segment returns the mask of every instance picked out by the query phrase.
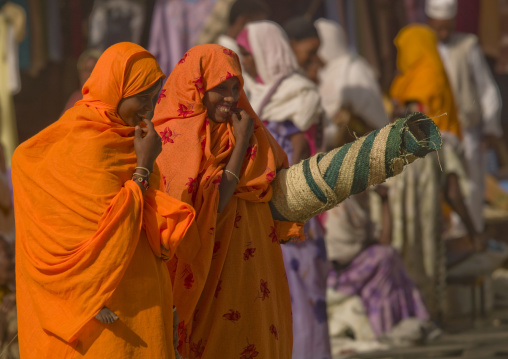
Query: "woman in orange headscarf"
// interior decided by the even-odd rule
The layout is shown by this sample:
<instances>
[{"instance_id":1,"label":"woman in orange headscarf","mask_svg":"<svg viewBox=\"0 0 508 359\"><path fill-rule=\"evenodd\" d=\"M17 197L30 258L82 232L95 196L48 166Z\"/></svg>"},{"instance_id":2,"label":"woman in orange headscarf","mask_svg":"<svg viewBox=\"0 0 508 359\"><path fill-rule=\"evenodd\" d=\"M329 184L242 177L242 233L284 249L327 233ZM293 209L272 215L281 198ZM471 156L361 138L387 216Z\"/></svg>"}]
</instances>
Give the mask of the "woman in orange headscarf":
<instances>
[{"instance_id":1,"label":"woman in orange headscarf","mask_svg":"<svg viewBox=\"0 0 508 359\"><path fill-rule=\"evenodd\" d=\"M13 173L16 219L16 270L20 352L22 358L175 358L172 343L172 297L170 275L164 260L170 258L186 232L193 227L194 212L191 207L159 191L160 175L153 163L161 149L161 142L151 123L143 117L152 111L164 76L152 55L139 46L131 43L120 43L109 48L101 57L82 91L84 97L56 122L18 147L13 158Z\"/></svg>"},{"instance_id":2,"label":"woman in orange headscarf","mask_svg":"<svg viewBox=\"0 0 508 359\"><path fill-rule=\"evenodd\" d=\"M180 320L178 349L184 358L254 358L291 359L292 339L291 302L280 245L281 241L301 238L302 224L274 221L268 203L273 193L270 184L279 168L289 165L285 154L254 113L243 91L243 79L238 56L230 50L218 45L201 45L190 49L176 66L163 88L155 113L154 122L163 142L163 150L157 161L161 170L163 185L167 193L194 206L199 234L187 237L178 248L170 267L172 272L175 303Z\"/></svg>"},{"instance_id":3,"label":"woman in orange headscarf","mask_svg":"<svg viewBox=\"0 0 508 359\"><path fill-rule=\"evenodd\" d=\"M460 137L460 125L458 121L456 108L448 79L437 49L437 39L434 32L427 25L408 25L399 32L394 41L398 51L397 58L397 66L400 73L393 81L390 92L391 97L404 106L414 105L414 110L425 113L434 120L440 130L453 134Z\"/></svg>"}]
</instances>

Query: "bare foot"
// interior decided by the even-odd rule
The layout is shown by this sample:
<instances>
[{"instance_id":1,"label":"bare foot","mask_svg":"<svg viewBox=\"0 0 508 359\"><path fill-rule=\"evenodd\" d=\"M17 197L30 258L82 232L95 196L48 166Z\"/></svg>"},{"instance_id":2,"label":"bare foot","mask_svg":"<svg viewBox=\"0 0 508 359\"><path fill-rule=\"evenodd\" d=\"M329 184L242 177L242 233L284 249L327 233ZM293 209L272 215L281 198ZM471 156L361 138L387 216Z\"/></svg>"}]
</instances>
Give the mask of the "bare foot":
<instances>
[{"instance_id":1,"label":"bare foot","mask_svg":"<svg viewBox=\"0 0 508 359\"><path fill-rule=\"evenodd\" d=\"M105 324L110 324L114 322L120 318L116 315L116 314L106 307L103 307L95 317L96 319Z\"/></svg>"}]
</instances>

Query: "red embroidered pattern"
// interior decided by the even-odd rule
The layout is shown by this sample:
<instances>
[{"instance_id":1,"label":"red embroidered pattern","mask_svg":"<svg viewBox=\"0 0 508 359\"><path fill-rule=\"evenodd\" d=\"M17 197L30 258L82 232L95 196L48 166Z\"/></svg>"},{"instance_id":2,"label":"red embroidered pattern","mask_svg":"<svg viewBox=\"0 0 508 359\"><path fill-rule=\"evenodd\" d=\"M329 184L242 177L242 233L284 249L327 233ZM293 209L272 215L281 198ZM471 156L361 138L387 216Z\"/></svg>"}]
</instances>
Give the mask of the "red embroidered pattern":
<instances>
[{"instance_id":1,"label":"red embroidered pattern","mask_svg":"<svg viewBox=\"0 0 508 359\"><path fill-rule=\"evenodd\" d=\"M201 358L203 354L205 347L205 346L202 339L200 339L199 342L195 343L191 343L190 348L191 352L193 352L197 358Z\"/></svg>"},{"instance_id":2,"label":"red embroidered pattern","mask_svg":"<svg viewBox=\"0 0 508 359\"><path fill-rule=\"evenodd\" d=\"M223 48L223 53L231 57L233 57L233 53L234 54L232 50L230 49L225 48L224 50Z\"/></svg>"},{"instance_id":3,"label":"red embroidered pattern","mask_svg":"<svg viewBox=\"0 0 508 359\"><path fill-rule=\"evenodd\" d=\"M235 76L236 75L229 73L231 72L227 72L226 76L226 80Z\"/></svg>"},{"instance_id":4,"label":"red embroidered pattern","mask_svg":"<svg viewBox=\"0 0 508 359\"><path fill-rule=\"evenodd\" d=\"M274 335L275 339L278 340L278 331L276 327L272 324L270 327L270 333Z\"/></svg>"},{"instance_id":5,"label":"red embroidered pattern","mask_svg":"<svg viewBox=\"0 0 508 359\"><path fill-rule=\"evenodd\" d=\"M258 352L254 344L249 344L249 345L245 347L240 355L240 359L249 359L257 357L259 353Z\"/></svg>"},{"instance_id":6,"label":"red embroidered pattern","mask_svg":"<svg viewBox=\"0 0 508 359\"><path fill-rule=\"evenodd\" d=\"M162 89L158 98L157 103L157 104L161 104L160 103L164 97L165 98L166 98L165 91L166 93L166 89Z\"/></svg>"},{"instance_id":7,"label":"red embroidered pattern","mask_svg":"<svg viewBox=\"0 0 508 359\"><path fill-rule=\"evenodd\" d=\"M179 104L178 115L184 117L182 118L186 118L189 115L194 113L194 111L186 106L182 104Z\"/></svg>"},{"instance_id":8,"label":"red embroidered pattern","mask_svg":"<svg viewBox=\"0 0 508 359\"><path fill-rule=\"evenodd\" d=\"M269 235L270 239L271 237L272 242L277 242L278 240L278 239L275 226L271 226L271 233Z\"/></svg>"},{"instance_id":9,"label":"red embroidered pattern","mask_svg":"<svg viewBox=\"0 0 508 359\"><path fill-rule=\"evenodd\" d=\"M173 132L168 128L170 127L167 127L163 130L165 131L160 132L160 133L162 144L170 143L174 143L173 134Z\"/></svg>"},{"instance_id":10,"label":"red embroidered pattern","mask_svg":"<svg viewBox=\"0 0 508 359\"><path fill-rule=\"evenodd\" d=\"M188 57L188 53L185 53L182 58L178 63L178 64L182 64L185 63L186 58Z\"/></svg>"},{"instance_id":11,"label":"red embroidered pattern","mask_svg":"<svg viewBox=\"0 0 508 359\"><path fill-rule=\"evenodd\" d=\"M243 259L246 261L253 257L256 250L256 248L247 248L244 253L243 255Z\"/></svg>"},{"instance_id":12,"label":"red embroidered pattern","mask_svg":"<svg viewBox=\"0 0 508 359\"><path fill-rule=\"evenodd\" d=\"M179 339L177 348L180 352L184 343L187 342L187 329L184 321L181 321L178 325L178 335Z\"/></svg>"},{"instance_id":13,"label":"red embroidered pattern","mask_svg":"<svg viewBox=\"0 0 508 359\"><path fill-rule=\"evenodd\" d=\"M267 173L266 178L269 183L272 182L275 177L275 171L269 171L271 172Z\"/></svg>"},{"instance_id":14,"label":"red embroidered pattern","mask_svg":"<svg viewBox=\"0 0 508 359\"><path fill-rule=\"evenodd\" d=\"M269 297L270 291L268 288L268 283L262 279L261 278L260 283L261 298L263 301Z\"/></svg>"},{"instance_id":15,"label":"red embroidered pattern","mask_svg":"<svg viewBox=\"0 0 508 359\"><path fill-rule=\"evenodd\" d=\"M195 193L197 190L198 185L197 183L197 179L188 177L189 181L186 184L186 185L188 188L188 193Z\"/></svg>"},{"instance_id":16,"label":"red embroidered pattern","mask_svg":"<svg viewBox=\"0 0 508 359\"><path fill-rule=\"evenodd\" d=\"M211 183L215 185L218 187L218 185L220 185L222 178L219 174L216 179Z\"/></svg>"},{"instance_id":17,"label":"red embroidered pattern","mask_svg":"<svg viewBox=\"0 0 508 359\"><path fill-rule=\"evenodd\" d=\"M247 150L247 156L249 156L251 160L254 160L256 156L257 152L257 145L251 145L253 146L249 146Z\"/></svg>"},{"instance_id":18,"label":"red embroidered pattern","mask_svg":"<svg viewBox=\"0 0 508 359\"><path fill-rule=\"evenodd\" d=\"M203 77L201 76L194 80L194 82L195 86L200 94L204 94L205 92L204 84L203 81Z\"/></svg>"},{"instance_id":19,"label":"red embroidered pattern","mask_svg":"<svg viewBox=\"0 0 508 359\"><path fill-rule=\"evenodd\" d=\"M202 139L201 142L201 147L203 153L205 151L206 141L206 137Z\"/></svg>"},{"instance_id":20,"label":"red embroidered pattern","mask_svg":"<svg viewBox=\"0 0 508 359\"><path fill-rule=\"evenodd\" d=\"M239 228L238 224L242 218L242 217L237 209L234 223L234 228Z\"/></svg>"},{"instance_id":21,"label":"red embroidered pattern","mask_svg":"<svg viewBox=\"0 0 508 359\"><path fill-rule=\"evenodd\" d=\"M185 278L184 280L184 284L185 288L190 289L192 286L194 282L193 273L189 273Z\"/></svg>"},{"instance_id":22,"label":"red embroidered pattern","mask_svg":"<svg viewBox=\"0 0 508 359\"><path fill-rule=\"evenodd\" d=\"M230 309L228 313L224 314L223 317L224 318L227 320L233 321L234 322L238 321L241 317L241 315L239 311L236 311L232 309Z\"/></svg>"}]
</instances>

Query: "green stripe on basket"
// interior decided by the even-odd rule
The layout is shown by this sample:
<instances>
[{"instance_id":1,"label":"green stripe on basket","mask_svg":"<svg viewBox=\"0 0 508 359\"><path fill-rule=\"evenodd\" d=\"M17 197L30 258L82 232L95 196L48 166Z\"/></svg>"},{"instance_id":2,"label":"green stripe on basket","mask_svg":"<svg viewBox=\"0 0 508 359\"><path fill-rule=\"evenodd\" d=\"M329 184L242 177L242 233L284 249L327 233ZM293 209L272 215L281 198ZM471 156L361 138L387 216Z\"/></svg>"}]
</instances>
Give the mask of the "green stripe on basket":
<instances>
[{"instance_id":1,"label":"green stripe on basket","mask_svg":"<svg viewBox=\"0 0 508 359\"><path fill-rule=\"evenodd\" d=\"M335 189L341 166L344 159L350 148L354 142L350 142L339 149L332 159L332 160L323 177L326 182L330 188Z\"/></svg>"},{"instance_id":2,"label":"green stripe on basket","mask_svg":"<svg viewBox=\"0 0 508 359\"><path fill-rule=\"evenodd\" d=\"M395 123L391 129L386 141L385 160L385 170L386 178L392 177L393 175L392 161L398 157L399 155L401 139L401 132L403 127L404 119L398 119Z\"/></svg>"},{"instance_id":3,"label":"green stripe on basket","mask_svg":"<svg viewBox=\"0 0 508 359\"><path fill-rule=\"evenodd\" d=\"M302 164L304 176L307 184L314 194L322 203L326 204L327 200L326 196L319 187L316 182L315 182L310 169L310 161L311 160L307 159L303 161L303 166Z\"/></svg>"},{"instance_id":4,"label":"green stripe on basket","mask_svg":"<svg viewBox=\"0 0 508 359\"><path fill-rule=\"evenodd\" d=\"M351 194L356 194L364 191L368 186L369 174L371 169L368 165L370 161L370 155L373 145L375 139L379 132L379 129L369 134L365 139L360 149L357 157L355 162L354 177L351 189Z\"/></svg>"}]
</instances>

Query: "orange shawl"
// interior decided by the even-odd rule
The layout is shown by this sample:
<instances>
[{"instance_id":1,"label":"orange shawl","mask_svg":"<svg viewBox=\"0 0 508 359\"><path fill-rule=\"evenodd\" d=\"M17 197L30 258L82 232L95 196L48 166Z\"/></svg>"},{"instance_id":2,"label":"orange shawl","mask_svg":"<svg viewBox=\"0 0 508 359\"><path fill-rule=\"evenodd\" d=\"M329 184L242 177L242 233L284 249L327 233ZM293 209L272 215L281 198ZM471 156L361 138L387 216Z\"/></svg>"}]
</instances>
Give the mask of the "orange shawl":
<instances>
[{"instance_id":1,"label":"orange shawl","mask_svg":"<svg viewBox=\"0 0 508 359\"><path fill-rule=\"evenodd\" d=\"M434 33L427 25L409 25L401 30L394 41L398 51L397 64L400 74L393 81L390 92L391 97L404 104L411 101L416 101L424 106L424 112L433 119L441 131L447 131L459 136L461 131L450 85L437 48L437 39ZM447 112L447 116L439 116Z\"/></svg>"},{"instance_id":2,"label":"orange shawl","mask_svg":"<svg viewBox=\"0 0 508 359\"><path fill-rule=\"evenodd\" d=\"M23 357L31 357L30 351L50 353L54 344L62 341L68 343L78 339L80 331L105 304L117 287L132 257L143 229L155 256L172 255L193 221L194 212L191 207L158 190L160 177L156 168L144 200L140 188L130 179L137 163L133 145L134 127L127 127L116 112L119 101L147 89L164 76L152 55L139 46L131 43L120 43L109 48L101 57L83 88L84 99L69 110L56 122L18 147L13 157L12 170L15 198L16 233L16 272L20 349ZM50 338L60 338L51 342Z\"/></svg>"},{"instance_id":3,"label":"orange shawl","mask_svg":"<svg viewBox=\"0 0 508 359\"><path fill-rule=\"evenodd\" d=\"M250 232L258 240L263 240L256 253L262 257L261 246L270 244L266 259L276 254L272 268L259 270L273 270L267 276L273 275L282 280L281 289L287 287L279 244L272 248L273 239L285 240L288 235L301 235L301 226L289 222L274 223L268 205L272 192L270 184L279 168L288 166L286 155L253 111L243 91L243 80L238 56L230 50L218 45L202 45L191 48L176 66L164 86L155 111L154 122L163 142L163 151L157 160L162 176L162 181L167 193L194 206L199 236L188 236L178 249L170 268L173 272L175 304L180 318L180 349L184 357L201 357L204 343L210 351L202 358L231 357L237 352L217 352L218 346L224 346L224 341L212 341L208 328L212 326L218 331L225 318L219 317L214 325L211 311L228 310L220 306L210 310L213 296L217 297L216 291L225 287L225 272L230 273L228 262L241 274L245 258L250 258L244 246L240 253L231 253ZM236 76L241 84L239 107L244 109L255 121L255 129L240 175L240 180L234 196L223 212L218 215L219 186L223 170L235 145L233 130L230 124L217 124L208 119L202 100L205 93L232 76ZM195 320L197 312L207 317L207 325ZM232 293L241 290L236 283L229 283ZM246 277L245 281L254 282L259 289L259 279ZM274 230L271 240L267 232L265 243L265 228ZM223 337L227 341L227 329L221 329ZM243 229L237 221L253 227ZM268 352L263 352L266 357L277 358ZM251 223L262 223L262 228L258 228ZM199 325L200 330L193 334L193 328ZM279 296L286 300L286 291ZM235 238L231 237L238 228ZM289 298L285 305L290 307ZM251 255L257 249L251 248ZM281 324L291 326L291 322Z\"/></svg>"}]
</instances>

